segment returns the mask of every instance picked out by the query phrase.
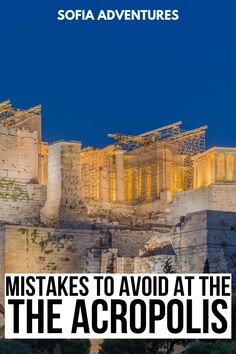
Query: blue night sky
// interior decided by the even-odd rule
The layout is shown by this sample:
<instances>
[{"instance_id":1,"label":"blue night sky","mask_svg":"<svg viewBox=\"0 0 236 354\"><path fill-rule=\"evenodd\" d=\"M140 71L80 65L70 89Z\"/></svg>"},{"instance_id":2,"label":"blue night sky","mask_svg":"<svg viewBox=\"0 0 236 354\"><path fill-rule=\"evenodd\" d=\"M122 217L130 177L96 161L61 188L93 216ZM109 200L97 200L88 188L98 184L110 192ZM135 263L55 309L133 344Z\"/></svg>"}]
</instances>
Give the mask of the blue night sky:
<instances>
[{"instance_id":1,"label":"blue night sky","mask_svg":"<svg viewBox=\"0 0 236 354\"><path fill-rule=\"evenodd\" d=\"M6 0L1 2L0 20L1 50L0 100L11 99L16 107L25 108L38 104L43 105L43 122L44 140L52 141L60 139L81 141L85 145L101 146L108 143L107 133L117 132L131 134L136 134L182 119L186 129L208 124L208 146L236 146L236 23L235 19L236 7L236 0L145 0L54 0L46 1ZM181 21L151 22L90 22L60 22L56 20L57 12L61 8L75 8L96 9L147 8L179 9Z\"/></svg>"}]
</instances>

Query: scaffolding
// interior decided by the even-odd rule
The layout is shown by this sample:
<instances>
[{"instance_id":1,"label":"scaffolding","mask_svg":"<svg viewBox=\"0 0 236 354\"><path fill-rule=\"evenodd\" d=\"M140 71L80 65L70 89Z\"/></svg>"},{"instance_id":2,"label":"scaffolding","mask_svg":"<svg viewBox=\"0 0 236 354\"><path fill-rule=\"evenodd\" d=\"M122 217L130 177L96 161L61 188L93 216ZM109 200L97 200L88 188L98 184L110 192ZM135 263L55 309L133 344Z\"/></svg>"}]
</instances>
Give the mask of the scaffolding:
<instances>
[{"instance_id":1,"label":"scaffolding","mask_svg":"<svg viewBox=\"0 0 236 354\"><path fill-rule=\"evenodd\" d=\"M174 136L180 134L182 121L178 121L178 122L152 130L136 136L121 134L117 133L113 134L108 134L108 137L113 138L117 140L115 144L118 148L123 149L127 151L131 151L138 148L142 146L150 145L154 142L163 140Z\"/></svg>"},{"instance_id":2,"label":"scaffolding","mask_svg":"<svg viewBox=\"0 0 236 354\"><path fill-rule=\"evenodd\" d=\"M101 149L86 148L81 150L80 159L80 187L82 198L86 200L108 202L117 202L138 203L159 200L163 191L169 191L173 193L193 188L193 172L192 157L205 150L205 133L207 125L187 131L182 129L182 121L173 123L138 135L129 135L117 133L107 135L115 140L115 143ZM0 126L20 129L24 128L31 132L37 131L39 136L39 145L40 163L47 163L47 147L41 146L41 105L25 110L13 108L10 101L0 102ZM45 172L41 178L46 183L47 177Z\"/></svg>"},{"instance_id":3,"label":"scaffolding","mask_svg":"<svg viewBox=\"0 0 236 354\"><path fill-rule=\"evenodd\" d=\"M115 177L116 173L115 162L114 150L113 146L102 149L94 149L90 147L82 149L80 156L81 193L83 200L91 200L96 201L100 200L107 201L115 201Z\"/></svg>"},{"instance_id":4,"label":"scaffolding","mask_svg":"<svg viewBox=\"0 0 236 354\"><path fill-rule=\"evenodd\" d=\"M160 198L161 192L165 191L176 192L193 188L193 175L192 156L193 156L205 150L205 132L208 126L203 126L199 128L188 131L184 131L181 126L182 122L181 121L135 136L116 133L107 135L117 141L114 144L102 149L96 149L88 148L81 151L81 188L84 199L91 200L112 202L117 201L122 201L130 203L138 203L156 200ZM123 199L119 196L123 193Z\"/></svg>"},{"instance_id":5,"label":"scaffolding","mask_svg":"<svg viewBox=\"0 0 236 354\"><path fill-rule=\"evenodd\" d=\"M194 155L205 150L205 132L207 128L207 125L188 131L181 129L182 121L177 122L169 125L135 136L128 135L122 134L108 134L108 137L116 139L115 146L119 148L123 149L127 151L131 151L136 149L140 147L149 146L153 147L155 142L163 142L170 145L175 144L178 153L188 155Z\"/></svg>"},{"instance_id":6,"label":"scaffolding","mask_svg":"<svg viewBox=\"0 0 236 354\"><path fill-rule=\"evenodd\" d=\"M0 125L7 127L17 128L21 126L32 119L36 116L41 114L41 105L38 105L26 110L16 109L18 108L13 108L10 100L0 102Z\"/></svg>"},{"instance_id":7,"label":"scaffolding","mask_svg":"<svg viewBox=\"0 0 236 354\"><path fill-rule=\"evenodd\" d=\"M137 148L130 148L129 142L125 141L125 145L127 145L127 153L125 156L125 200L132 202L152 201L156 199L160 198L160 193L164 191L169 191L173 193L193 188L193 166L191 157L205 150L205 132L207 125L190 131L183 131L180 126L182 122L177 122L172 125L139 135L144 138L143 143ZM147 142L151 135L153 142ZM120 140L116 143L119 147ZM124 139L122 143L124 147Z\"/></svg>"}]
</instances>

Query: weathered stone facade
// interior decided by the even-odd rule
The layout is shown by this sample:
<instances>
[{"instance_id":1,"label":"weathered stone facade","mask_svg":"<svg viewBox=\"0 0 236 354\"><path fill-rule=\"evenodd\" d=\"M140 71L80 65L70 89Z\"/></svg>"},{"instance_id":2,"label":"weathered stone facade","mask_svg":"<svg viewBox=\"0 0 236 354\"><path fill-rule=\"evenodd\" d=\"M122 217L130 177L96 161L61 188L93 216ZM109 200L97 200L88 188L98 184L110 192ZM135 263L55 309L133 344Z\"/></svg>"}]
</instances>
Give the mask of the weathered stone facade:
<instances>
[{"instance_id":1,"label":"weathered stone facade","mask_svg":"<svg viewBox=\"0 0 236 354\"><path fill-rule=\"evenodd\" d=\"M196 132L195 140L191 140L195 130L188 133L179 131L179 122L169 126L135 137L125 138L119 135L120 143L111 145L102 149L82 148L80 142L57 142L49 145L41 141L41 116L37 109L27 113L27 118L23 113L14 121L1 115L7 108L11 112L8 104L3 103L0 109L0 274L1 283L6 272L77 272L81 273L92 272L122 273L143 272L236 272L236 148L215 148L203 152L200 138L196 147L196 136L203 133L204 127ZM137 143L136 147L131 146L130 141ZM0 286L2 298L4 292Z\"/></svg>"}]
</instances>

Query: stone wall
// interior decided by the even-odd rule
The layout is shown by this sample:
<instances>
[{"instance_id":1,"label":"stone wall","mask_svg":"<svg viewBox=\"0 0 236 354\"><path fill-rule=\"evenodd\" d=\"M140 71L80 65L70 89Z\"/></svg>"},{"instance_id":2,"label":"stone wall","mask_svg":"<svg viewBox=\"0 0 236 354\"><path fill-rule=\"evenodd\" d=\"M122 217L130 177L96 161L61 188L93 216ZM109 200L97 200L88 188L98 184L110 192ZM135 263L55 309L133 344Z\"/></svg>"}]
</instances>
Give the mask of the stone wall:
<instances>
[{"instance_id":1,"label":"stone wall","mask_svg":"<svg viewBox=\"0 0 236 354\"><path fill-rule=\"evenodd\" d=\"M235 292L236 278L236 214L231 212L219 212L207 211L208 219L207 225L208 231L208 245L209 271L212 272L228 272L232 273L233 277L234 292Z\"/></svg>"},{"instance_id":2,"label":"stone wall","mask_svg":"<svg viewBox=\"0 0 236 354\"><path fill-rule=\"evenodd\" d=\"M118 257L117 260L117 272L120 273L163 273L165 269L167 262L170 264L172 270L178 272L178 266L177 257L174 255L156 255L158 256L140 257Z\"/></svg>"},{"instance_id":3,"label":"stone wall","mask_svg":"<svg viewBox=\"0 0 236 354\"><path fill-rule=\"evenodd\" d=\"M64 229L56 230L52 228L38 227L30 227L10 225L5 225L0 227L0 273L1 277L0 284L0 298L3 293L2 286L5 273L74 273L84 273L96 271L95 266L94 257L91 257L91 249L95 249L99 251L99 267L98 272L101 272L101 264L105 265L109 268L109 259L103 258L101 263L101 251L103 248L105 253L109 254L106 250L109 248L109 238L106 232L102 232L99 230L84 230Z\"/></svg>"},{"instance_id":4,"label":"stone wall","mask_svg":"<svg viewBox=\"0 0 236 354\"><path fill-rule=\"evenodd\" d=\"M99 227L93 229L87 225L87 229L62 228L58 229L42 227L31 227L12 225L0 226L0 273L3 281L4 273L26 273L30 272L41 273L50 273L61 272L70 273L74 272L83 273L97 273L101 272L114 273L155 273L170 272L165 268L168 261L172 271L187 273L204 272L231 272L236 277L236 214L232 212L210 211L199 211L175 220L176 224L170 232L165 234L149 230L132 230L118 229L108 231L107 227Z\"/></svg>"},{"instance_id":5,"label":"stone wall","mask_svg":"<svg viewBox=\"0 0 236 354\"><path fill-rule=\"evenodd\" d=\"M42 211L42 219L46 224L48 219L55 223L60 223L60 225L65 225L78 222L85 219L87 215L86 209L81 199L80 172L80 158L81 144L78 142L68 142L60 141L49 146L48 153L48 176L47 199L46 203Z\"/></svg>"},{"instance_id":6,"label":"stone wall","mask_svg":"<svg viewBox=\"0 0 236 354\"><path fill-rule=\"evenodd\" d=\"M41 142L39 146L39 183L42 184L47 185L48 181L48 144L43 142Z\"/></svg>"},{"instance_id":7,"label":"stone wall","mask_svg":"<svg viewBox=\"0 0 236 354\"><path fill-rule=\"evenodd\" d=\"M34 184L26 184L9 179L4 179L0 180L0 222L19 224L25 223L27 224L37 222L40 216L40 211L45 202L46 198L46 186Z\"/></svg>"},{"instance_id":8,"label":"stone wall","mask_svg":"<svg viewBox=\"0 0 236 354\"><path fill-rule=\"evenodd\" d=\"M117 272L122 273L157 273L168 272L167 261L171 267L172 271L183 273L222 272L228 272L233 274L234 293L236 290L236 213L220 211L203 210L198 212L191 213L176 219L173 228L170 232L165 234L152 231L129 231L121 230L113 233L113 238L112 247L117 249Z\"/></svg>"},{"instance_id":9,"label":"stone wall","mask_svg":"<svg viewBox=\"0 0 236 354\"><path fill-rule=\"evenodd\" d=\"M139 251L144 248L145 244L150 240L155 233L156 232L150 231L133 230L127 229L129 230L116 230L112 231L112 247L118 250L118 255L126 257L134 257L139 255Z\"/></svg>"},{"instance_id":10,"label":"stone wall","mask_svg":"<svg viewBox=\"0 0 236 354\"><path fill-rule=\"evenodd\" d=\"M236 276L236 213L232 212L227 212L207 210L203 211L192 213L180 218L173 229L171 236L173 248L177 258L180 272L188 273L203 272L228 272L233 274L234 293L235 292Z\"/></svg>"},{"instance_id":11,"label":"stone wall","mask_svg":"<svg viewBox=\"0 0 236 354\"><path fill-rule=\"evenodd\" d=\"M87 272L88 265L87 260L87 250L94 248L99 249L104 248L108 248L109 244L107 234L100 231L92 230L84 230L64 229L56 230L52 228L36 227L24 227L11 225L6 225L1 227L4 231L5 243L5 249L8 256L5 263L6 272L17 272L21 273L34 272ZM15 262L17 258L18 263Z\"/></svg>"},{"instance_id":12,"label":"stone wall","mask_svg":"<svg viewBox=\"0 0 236 354\"><path fill-rule=\"evenodd\" d=\"M173 193L169 191L164 191L160 193L160 199L154 200L150 202L144 202L133 206L136 214L142 216L142 217L146 217L149 215L151 215L155 217L164 213L164 214L169 211L169 206L173 199Z\"/></svg>"},{"instance_id":13,"label":"stone wall","mask_svg":"<svg viewBox=\"0 0 236 354\"><path fill-rule=\"evenodd\" d=\"M210 210L229 211L236 212L236 184L230 183L218 183L204 187L187 191L181 192L176 193L174 197L173 202L171 206L171 212L170 217L174 219L174 218L185 215L189 213L204 210Z\"/></svg>"},{"instance_id":14,"label":"stone wall","mask_svg":"<svg viewBox=\"0 0 236 354\"><path fill-rule=\"evenodd\" d=\"M38 146L38 139L37 132L31 133L26 130L20 130L12 129L0 126L0 179L7 178L15 180L26 183L30 182L34 183L38 181L39 173Z\"/></svg>"},{"instance_id":15,"label":"stone wall","mask_svg":"<svg viewBox=\"0 0 236 354\"><path fill-rule=\"evenodd\" d=\"M177 257L180 272L186 273L199 272L199 273L203 272L205 264L207 257L208 248L207 243L207 212L205 211L190 214L175 221L175 225L171 233L171 239L174 251Z\"/></svg>"},{"instance_id":16,"label":"stone wall","mask_svg":"<svg viewBox=\"0 0 236 354\"><path fill-rule=\"evenodd\" d=\"M103 202L87 200L86 199L85 203L88 214L89 219L97 223L110 223L110 224L114 223L115 225L122 224L127 224L136 217L133 207L124 203L110 202Z\"/></svg>"},{"instance_id":17,"label":"stone wall","mask_svg":"<svg viewBox=\"0 0 236 354\"><path fill-rule=\"evenodd\" d=\"M27 130L32 133L36 132L38 136L38 140L41 141L42 136L41 117L41 111L33 112L26 111L22 111L22 122L18 122L18 128Z\"/></svg>"}]
</instances>

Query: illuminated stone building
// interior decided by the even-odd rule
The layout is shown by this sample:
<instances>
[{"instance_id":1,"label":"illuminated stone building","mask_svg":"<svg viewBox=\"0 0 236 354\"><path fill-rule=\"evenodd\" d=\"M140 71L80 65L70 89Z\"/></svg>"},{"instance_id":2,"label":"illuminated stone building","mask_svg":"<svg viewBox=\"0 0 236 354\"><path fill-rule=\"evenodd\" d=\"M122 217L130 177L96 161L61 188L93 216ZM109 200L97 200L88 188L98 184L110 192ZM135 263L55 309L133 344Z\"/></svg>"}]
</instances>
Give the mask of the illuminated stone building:
<instances>
[{"instance_id":1,"label":"illuminated stone building","mask_svg":"<svg viewBox=\"0 0 236 354\"><path fill-rule=\"evenodd\" d=\"M215 147L205 150L205 126L185 132L179 122L135 136L116 134L109 135L113 140L110 145L101 149L85 148L77 141L60 141L50 144L42 141L41 126L41 106L26 110L14 109L9 101L0 103L0 272L2 280L5 272L165 272L168 267L177 272L235 272L236 266L236 148Z\"/></svg>"}]
</instances>

